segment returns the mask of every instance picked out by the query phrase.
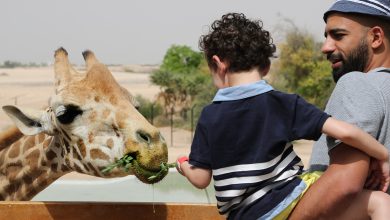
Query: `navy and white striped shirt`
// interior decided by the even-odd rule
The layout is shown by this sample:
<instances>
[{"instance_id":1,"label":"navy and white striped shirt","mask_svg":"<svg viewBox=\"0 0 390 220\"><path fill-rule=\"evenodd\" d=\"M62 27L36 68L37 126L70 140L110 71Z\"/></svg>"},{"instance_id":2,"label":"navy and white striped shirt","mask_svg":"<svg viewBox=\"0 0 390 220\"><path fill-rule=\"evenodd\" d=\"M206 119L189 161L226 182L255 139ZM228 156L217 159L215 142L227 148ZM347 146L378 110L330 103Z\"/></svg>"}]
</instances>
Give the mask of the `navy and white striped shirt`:
<instances>
[{"instance_id":1,"label":"navy and white striped shirt","mask_svg":"<svg viewBox=\"0 0 390 220\"><path fill-rule=\"evenodd\" d=\"M216 196L220 213L229 216L229 219L256 219L269 211L287 196L302 181L295 177L302 173L303 167L300 159L293 150L292 141L300 139L306 139L315 140L319 138L324 122L329 116L296 95L274 91L272 87L263 80L256 83L228 88L219 90L212 103L204 108L198 123L191 148L190 159L190 164L194 166L212 170Z\"/></svg>"}]
</instances>

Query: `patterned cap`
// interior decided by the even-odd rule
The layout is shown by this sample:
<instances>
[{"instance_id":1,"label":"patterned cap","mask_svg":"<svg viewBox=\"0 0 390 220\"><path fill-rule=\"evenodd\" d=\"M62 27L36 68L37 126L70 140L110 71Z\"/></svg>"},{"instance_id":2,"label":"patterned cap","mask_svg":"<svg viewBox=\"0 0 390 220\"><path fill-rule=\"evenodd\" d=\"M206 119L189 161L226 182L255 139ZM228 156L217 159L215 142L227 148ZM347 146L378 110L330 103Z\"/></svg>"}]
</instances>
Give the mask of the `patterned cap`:
<instances>
[{"instance_id":1,"label":"patterned cap","mask_svg":"<svg viewBox=\"0 0 390 220\"><path fill-rule=\"evenodd\" d=\"M353 13L363 14L367 15L376 16L387 20L390 21L390 0L337 0L330 8L326 13L325 11L323 18L326 23L328 15L332 13L332 12Z\"/></svg>"}]
</instances>

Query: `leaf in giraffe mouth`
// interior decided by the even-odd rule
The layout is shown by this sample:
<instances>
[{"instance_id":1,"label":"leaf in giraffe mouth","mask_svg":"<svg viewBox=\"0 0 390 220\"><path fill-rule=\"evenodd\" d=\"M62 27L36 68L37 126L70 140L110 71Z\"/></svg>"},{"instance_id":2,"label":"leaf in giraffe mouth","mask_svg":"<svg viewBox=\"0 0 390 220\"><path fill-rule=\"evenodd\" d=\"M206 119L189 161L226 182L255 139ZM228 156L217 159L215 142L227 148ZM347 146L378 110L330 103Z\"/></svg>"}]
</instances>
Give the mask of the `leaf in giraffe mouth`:
<instances>
[{"instance_id":1,"label":"leaf in giraffe mouth","mask_svg":"<svg viewBox=\"0 0 390 220\"><path fill-rule=\"evenodd\" d=\"M160 170L156 171L154 171L148 170L140 166L136 159L129 155L125 155L125 156L118 160L114 163L106 167L101 171L104 173L108 173L115 168L120 168L124 169L125 172L133 171L137 178L141 180L142 182L150 184L155 183L161 180L168 174L169 168L173 168L176 167L176 163L161 163L160 166Z\"/></svg>"}]
</instances>

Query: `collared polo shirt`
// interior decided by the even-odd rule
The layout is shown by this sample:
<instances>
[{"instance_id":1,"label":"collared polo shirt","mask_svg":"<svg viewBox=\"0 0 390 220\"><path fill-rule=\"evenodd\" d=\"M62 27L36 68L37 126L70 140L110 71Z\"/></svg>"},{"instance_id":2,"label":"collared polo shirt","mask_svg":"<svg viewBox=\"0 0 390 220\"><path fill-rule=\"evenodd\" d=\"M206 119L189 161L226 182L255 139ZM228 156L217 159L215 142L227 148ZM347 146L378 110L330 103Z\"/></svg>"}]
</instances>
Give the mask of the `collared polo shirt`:
<instances>
[{"instance_id":1,"label":"collared polo shirt","mask_svg":"<svg viewBox=\"0 0 390 220\"><path fill-rule=\"evenodd\" d=\"M228 216L228 219L257 219L269 211L283 200L302 181L296 176L302 174L303 166L301 160L293 150L292 141L302 139L317 140L320 136L324 122L329 116L304 100L297 95L283 93L275 90L264 80L255 83L221 89L217 93L212 103L204 108L199 119L192 144L189 163L193 166L212 170L217 203L220 213Z\"/></svg>"}]
</instances>

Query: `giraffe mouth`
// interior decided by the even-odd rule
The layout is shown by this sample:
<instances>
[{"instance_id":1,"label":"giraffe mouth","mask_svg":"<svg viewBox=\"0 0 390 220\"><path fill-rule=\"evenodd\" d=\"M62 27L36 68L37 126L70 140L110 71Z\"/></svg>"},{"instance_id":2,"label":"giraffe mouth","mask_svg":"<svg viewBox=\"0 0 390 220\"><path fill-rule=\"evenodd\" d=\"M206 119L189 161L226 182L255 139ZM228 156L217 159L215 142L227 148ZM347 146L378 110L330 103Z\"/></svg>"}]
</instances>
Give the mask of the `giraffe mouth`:
<instances>
[{"instance_id":1,"label":"giraffe mouth","mask_svg":"<svg viewBox=\"0 0 390 220\"><path fill-rule=\"evenodd\" d=\"M114 169L123 169L126 173L130 172L129 173L134 175L140 180L144 183L148 184L152 184L158 182L164 178L168 173L169 172L169 168L172 168L172 164L169 164L162 162L159 169L149 169L143 166L142 165L142 164L137 161L137 155L126 154L125 156L118 160L114 163L102 169L101 171L106 174L110 172Z\"/></svg>"},{"instance_id":2,"label":"giraffe mouth","mask_svg":"<svg viewBox=\"0 0 390 220\"><path fill-rule=\"evenodd\" d=\"M149 184L153 184L158 182L162 180L168 173L168 169L165 168L165 165L162 164L159 170L149 170L145 168L142 167L137 161L138 160L133 160L132 163L132 168L131 168L135 176L144 183Z\"/></svg>"}]
</instances>

